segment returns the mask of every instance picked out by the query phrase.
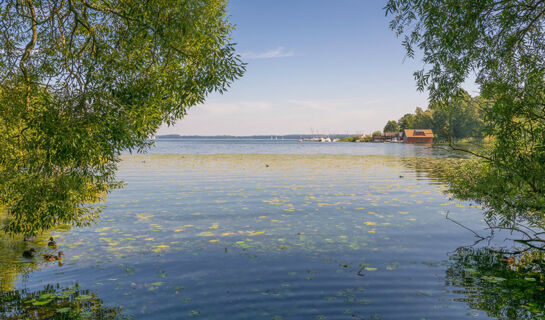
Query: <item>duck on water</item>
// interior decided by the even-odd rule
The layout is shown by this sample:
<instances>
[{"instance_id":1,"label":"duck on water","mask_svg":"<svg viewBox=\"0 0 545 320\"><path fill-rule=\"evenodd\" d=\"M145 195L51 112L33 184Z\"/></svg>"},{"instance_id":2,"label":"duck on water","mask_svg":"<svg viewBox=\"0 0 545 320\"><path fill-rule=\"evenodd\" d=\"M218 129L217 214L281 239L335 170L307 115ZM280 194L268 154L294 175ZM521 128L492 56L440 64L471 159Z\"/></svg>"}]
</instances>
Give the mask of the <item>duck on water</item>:
<instances>
[{"instance_id":1,"label":"duck on water","mask_svg":"<svg viewBox=\"0 0 545 320\"><path fill-rule=\"evenodd\" d=\"M64 256L64 254L61 250L60 252L59 250L58 255L46 254L42 255L45 261L57 261L62 260L62 256Z\"/></svg>"},{"instance_id":2,"label":"duck on water","mask_svg":"<svg viewBox=\"0 0 545 320\"><path fill-rule=\"evenodd\" d=\"M22 257L23 256L25 258L31 258L35 256L36 249L32 248L31 249L23 251Z\"/></svg>"}]
</instances>

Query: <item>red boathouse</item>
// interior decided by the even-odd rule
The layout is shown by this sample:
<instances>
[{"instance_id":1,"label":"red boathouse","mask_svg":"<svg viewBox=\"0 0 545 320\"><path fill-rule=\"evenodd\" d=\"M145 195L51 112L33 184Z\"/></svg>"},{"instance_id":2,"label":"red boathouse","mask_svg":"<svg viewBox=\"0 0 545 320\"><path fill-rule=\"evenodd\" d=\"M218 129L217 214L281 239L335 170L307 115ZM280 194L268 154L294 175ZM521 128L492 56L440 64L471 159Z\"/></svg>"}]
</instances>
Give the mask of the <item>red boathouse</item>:
<instances>
[{"instance_id":1,"label":"red boathouse","mask_svg":"<svg viewBox=\"0 0 545 320\"><path fill-rule=\"evenodd\" d=\"M433 137L434 137L433 133L431 129L405 129L403 135L403 141L406 143L425 143L429 144L433 143Z\"/></svg>"}]
</instances>

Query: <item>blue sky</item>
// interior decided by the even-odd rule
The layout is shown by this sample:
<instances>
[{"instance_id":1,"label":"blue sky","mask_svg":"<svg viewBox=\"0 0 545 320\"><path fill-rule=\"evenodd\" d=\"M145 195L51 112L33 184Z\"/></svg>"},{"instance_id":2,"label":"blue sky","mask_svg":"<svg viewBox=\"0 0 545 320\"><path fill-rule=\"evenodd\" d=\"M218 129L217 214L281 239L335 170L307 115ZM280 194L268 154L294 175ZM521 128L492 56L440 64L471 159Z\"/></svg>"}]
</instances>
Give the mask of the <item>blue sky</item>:
<instances>
[{"instance_id":1,"label":"blue sky","mask_svg":"<svg viewBox=\"0 0 545 320\"><path fill-rule=\"evenodd\" d=\"M204 104L192 107L185 118L170 127L163 126L157 134L208 135L234 135L312 133L366 133L383 128L387 120L396 119L420 106L425 108L427 104L427 93L417 92L412 73L422 67L422 62L406 58L400 41L388 27L389 18L385 16L383 9L385 1L367 0L230 0L229 7L232 22L238 26L232 37L239 53L248 64L246 74L232 85L228 93L210 95Z\"/></svg>"}]
</instances>

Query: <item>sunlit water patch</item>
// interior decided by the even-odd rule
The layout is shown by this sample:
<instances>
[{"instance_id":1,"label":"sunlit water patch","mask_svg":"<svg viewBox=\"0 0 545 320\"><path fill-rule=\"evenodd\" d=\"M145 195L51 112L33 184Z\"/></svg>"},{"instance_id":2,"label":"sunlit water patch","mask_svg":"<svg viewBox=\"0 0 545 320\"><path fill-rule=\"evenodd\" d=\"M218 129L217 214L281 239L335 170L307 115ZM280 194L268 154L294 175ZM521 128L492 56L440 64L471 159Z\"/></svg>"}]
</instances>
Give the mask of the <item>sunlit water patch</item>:
<instances>
[{"instance_id":1,"label":"sunlit water patch","mask_svg":"<svg viewBox=\"0 0 545 320\"><path fill-rule=\"evenodd\" d=\"M124 156L118 176L127 183L125 187L109 195L100 222L92 227L55 232L59 247L66 255L62 265L55 262L40 262L36 270L14 280L17 288L39 292L48 284L58 284L61 289L76 285L89 291L108 307L122 307L122 314L139 318L170 319L195 317L202 319L455 319L487 316L483 311L475 310L463 301L464 293L446 281L445 273L451 263L449 257L458 247L473 243L473 234L448 220L446 216L478 229L483 227L481 209L464 202L453 201L444 194L444 186L426 174L439 161L427 158L404 158L388 156L312 155L158 155ZM27 259L19 258L15 265L28 263ZM42 244L40 253L53 251Z\"/></svg>"}]
</instances>

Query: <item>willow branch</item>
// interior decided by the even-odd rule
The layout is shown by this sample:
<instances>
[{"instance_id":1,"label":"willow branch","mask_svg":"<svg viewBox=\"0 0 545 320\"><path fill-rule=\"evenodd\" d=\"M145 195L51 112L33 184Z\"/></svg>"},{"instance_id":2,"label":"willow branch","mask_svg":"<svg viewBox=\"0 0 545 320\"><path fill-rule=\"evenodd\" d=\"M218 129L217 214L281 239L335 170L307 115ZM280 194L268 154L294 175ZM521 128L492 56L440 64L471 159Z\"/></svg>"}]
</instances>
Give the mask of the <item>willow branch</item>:
<instances>
[{"instance_id":1,"label":"willow branch","mask_svg":"<svg viewBox=\"0 0 545 320\"><path fill-rule=\"evenodd\" d=\"M32 34L32 38L27 44L19 65L24 77L26 84L26 97L27 109L30 105L30 93L31 89L30 84L30 77L28 74L25 64L31 53L37 41L37 22L35 10L33 3L33 0L27 0L26 2L29 9L31 13Z\"/></svg>"},{"instance_id":2,"label":"willow branch","mask_svg":"<svg viewBox=\"0 0 545 320\"><path fill-rule=\"evenodd\" d=\"M450 221L451 221L465 229L471 232L477 237L483 240L483 239L487 239L486 238L481 236L474 231L460 223L448 217L449 212L447 210L446 219Z\"/></svg>"}]
</instances>

